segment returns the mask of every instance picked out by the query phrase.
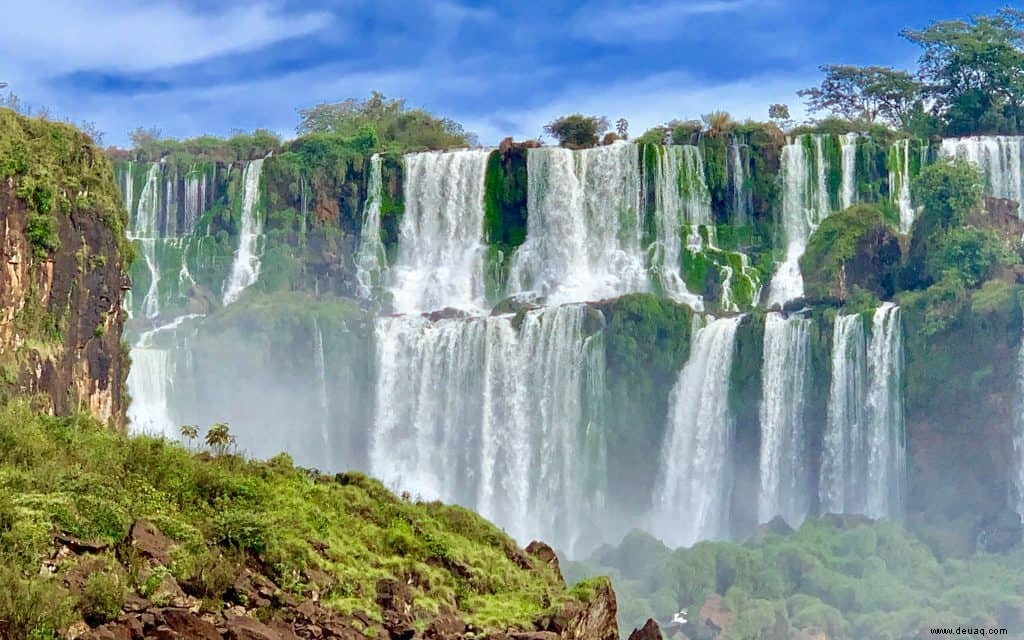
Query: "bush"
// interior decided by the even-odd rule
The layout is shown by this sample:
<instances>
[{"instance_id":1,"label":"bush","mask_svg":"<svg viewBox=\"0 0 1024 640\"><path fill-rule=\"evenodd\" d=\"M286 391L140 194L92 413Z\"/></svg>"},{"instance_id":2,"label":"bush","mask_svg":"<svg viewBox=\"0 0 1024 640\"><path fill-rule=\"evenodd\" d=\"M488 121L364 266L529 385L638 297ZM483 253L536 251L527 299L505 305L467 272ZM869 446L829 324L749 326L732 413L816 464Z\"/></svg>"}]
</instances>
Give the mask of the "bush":
<instances>
[{"instance_id":1,"label":"bush","mask_svg":"<svg viewBox=\"0 0 1024 640\"><path fill-rule=\"evenodd\" d=\"M948 277L958 279L970 288L974 288L988 277L997 264L1011 265L1018 261L1016 254L1004 245L997 233L992 229L956 228L951 230L937 242L937 247L927 255L928 274L936 280Z\"/></svg>"},{"instance_id":2,"label":"bush","mask_svg":"<svg viewBox=\"0 0 1024 640\"><path fill-rule=\"evenodd\" d=\"M77 607L86 622L92 626L102 625L116 618L124 604L126 595L125 578L118 566L89 573L78 601Z\"/></svg>"},{"instance_id":3,"label":"bush","mask_svg":"<svg viewBox=\"0 0 1024 640\"><path fill-rule=\"evenodd\" d=\"M38 257L44 257L60 248L61 244L57 229L58 225L56 218L48 214L31 214L28 218L25 231L27 237L33 249L33 253Z\"/></svg>"},{"instance_id":4,"label":"bush","mask_svg":"<svg viewBox=\"0 0 1024 640\"><path fill-rule=\"evenodd\" d=\"M0 557L0 624L0 628L6 627L7 637L35 639L52 638L72 621L72 613L70 599L66 591L52 578L23 579L8 558Z\"/></svg>"}]
</instances>

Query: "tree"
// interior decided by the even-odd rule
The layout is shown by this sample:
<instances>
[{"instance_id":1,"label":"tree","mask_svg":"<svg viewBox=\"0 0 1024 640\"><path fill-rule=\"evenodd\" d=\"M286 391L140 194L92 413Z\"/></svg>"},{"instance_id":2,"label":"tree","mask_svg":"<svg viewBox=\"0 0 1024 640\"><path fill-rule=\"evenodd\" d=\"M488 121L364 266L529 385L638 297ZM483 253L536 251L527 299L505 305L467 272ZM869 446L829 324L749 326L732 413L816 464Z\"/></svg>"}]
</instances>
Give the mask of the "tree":
<instances>
[{"instance_id":1,"label":"tree","mask_svg":"<svg viewBox=\"0 0 1024 640\"><path fill-rule=\"evenodd\" d=\"M104 134L96 125L93 121L83 121L80 123L79 128L91 138L97 147L102 146L103 142Z\"/></svg>"},{"instance_id":2,"label":"tree","mask_svg":"<svg viewBox=\"0 0 1024 640\"><path fill-rule=\"evenodd\" d=\"M227 423L215 423L209 429L205 437L205 443L216 455L221 456L226 454L234 445L236 441L235 437L231 434Z\"/></svg>"},{"instance_id":3,"label":"tree","mask_svg":"<svg viewBox=\"0 0 1024 640\"><path fill-rule=\"evenodd\" d=\"M1008 9L999 10L994 16L979 16L969 21L957 20L937 22L922 30L903 30L901 35L924 49L919 61L918 77L925 83L925 91L932 104L933 112L945 118L948 133L959 135L984 132L1011 133L1024 131L1024 11Z\"/></svg>"},{"instance_id":4,"label":"tree","mask_svg":"<svg viewBox=\"0 0 1024 640\"><path fill-rule=\"evenodd\" d=\"M728 132L735 124L728 112L722 111L715 111L702 116L702 120L706 127L709 136L716 137Z\"/></svg>"},{"instance_id":5,"label":"tree","mask_svg":"<svg viewBox=\"0 0 1024 640\"><path fill-rule=\"evenodd\" d=\"M620 139L628 139L628 131L629 125L628 121L624 118L620 118L615 122L616 132Z\"/></svg>"},{"instance_id":6,"label":"tree","mask_svg":"<svg viewBox=\"0 0 1024 640\"><path fill-rule=\"evenodd\" d=\"M609 127L608 118L595 116L587 116L578 113L561 117L545 125L544 131L555 138L561 146L576 149L592 147L596 145L600 137Z\"/></svg>"},{"instance_id":7,"label":"tree","mask_svg":"<svg viewBox=\"0 0 1024 640\"><path fill-rule=\"evenodd\" d=\"M162 130L156 127L144 128L140 126L128 133L131 141L133 148L140 149L157 144L162 137Z\"/></svg>"},{"instance_id":8,"label":"tree","mask_svg":"<svg viewBox=\"0 0 1024 640\"><path fill-rule=\"evenodd\" d=\"M808 109L813 113L822 111L851 120L875 123L879 118L900 126L920 97L921 85L907 72L886 67L871 66L863 67L844 65L825 65L819 68L826 74L819 86L797 91L798 96L806 98Z\"/></svg>"},{"instance_id":9,"label":"tree","mask_svg":"<svg viewBox=\"0 0 1024 640\"><path fill-rule=\"evenodd\" d=\"M191 443L198 437L199 429L198 425L183 425L180 429L181 436L187 440L189 444L189 448L191 451Z\"/></svg>"},{"instance_id":10,"label":"tree","mask_svg":"<svg viewBox=\"0 0 1024 640\"><path fill-rule=\"evenodd\" d=\"M439 118L421 109L408 109L403 99L387 99L382 93L374 91L369 98L361 101L352 98L336 103L321 103L309 108L299 110L301 120L296 130L301 135L330 133L353 137L364 135L367 130L373 131L381 145L397 147L401 150L421 148L436 149L473 145L476 141L474 136L466 132L460 124L448 118Z\"/></svg>"}]
</instances>

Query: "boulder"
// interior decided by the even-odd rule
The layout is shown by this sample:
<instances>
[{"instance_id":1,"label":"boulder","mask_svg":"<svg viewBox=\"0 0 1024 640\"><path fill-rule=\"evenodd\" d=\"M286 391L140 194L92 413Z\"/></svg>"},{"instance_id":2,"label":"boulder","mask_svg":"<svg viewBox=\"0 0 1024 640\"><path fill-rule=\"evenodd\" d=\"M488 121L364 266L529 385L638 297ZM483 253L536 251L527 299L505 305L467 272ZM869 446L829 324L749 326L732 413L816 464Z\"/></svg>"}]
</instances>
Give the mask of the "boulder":
<instances>
[{"instance_id":1,"label":"boulder","mask_svg":"<svg viewBox=\"0 0 1024 640\"><path fill-rule=\"evenodd\" d=\"M617 605L615 595L608 580L602 580L596 585L593 597L586 603L573 602L567 605L558 617L565 619L564 628L555 629L564 640L618 640L619 636L616 619Z\"/></svg>"},{"instance_id":2,"label":"boulder","mask_svg":"<svg viewBox=\"0 0 1024 640\"><path fill-rule=\"evenodd\" d=\"M225 621L225 630L224 637L230 640L285 640L280 632L254 619L244 616L228 616Z\"/></svg>"},{"instance_id":3,"label":"boulder","mask_svg":"<svg viewBox=\"0 0 1024 640\"><path fill-rule=\"evenodd\" d=\"M125 625L120 623L109 623L78 636L79 640L133 640L134 636L131 629ZM219 635L215 638L219 640Z\"/></svg>"},{"instance_id":4,"label":"boulder","mask_svg":"<svg viewBox=\"0 0 1024 640\"><path fill-rule=\"evenodd\" d=\"M643 627L636 629L631 633L628 640L662 640L662 635L658 624L652 619L649 617Z\"/></svg>"},{"instance_id":5,"label":"boulder","mask_svg":"<svg viewBox=\"0 0 1024 640\"><path fill-rule=\"evenodd\" d=\"M221 636L214 625L187 610L177 609L165 609L163 613L164 622L166 627L183 637L198 640L220 640Z\"/></svg>"},{"instance_id":6,"label":"boulder","mask_svg":"<svg viewBox=\"0 0 1024 640\"><path fill-rule=\"evenodd\" d=\"M174 544L172 540L164 535L157 527L145 520L136 520L130 528L128 539L128 543L143 556L162 565L167 565L171 564L170 550Z\"/></svg>"},{"instance_id":7,"label":"boulder","mask_svg":"<svg viewBox=\"0 0 1024 640\"><path fill-rule=\"evenodd\" d=\"M542 563L552 568L555 575L557 576L558 582L564 584L564 580L560 570L559 560L553 549L545 543L540 541L532 541L525 549L526 553Z\"/></svg>"}]
</instances>

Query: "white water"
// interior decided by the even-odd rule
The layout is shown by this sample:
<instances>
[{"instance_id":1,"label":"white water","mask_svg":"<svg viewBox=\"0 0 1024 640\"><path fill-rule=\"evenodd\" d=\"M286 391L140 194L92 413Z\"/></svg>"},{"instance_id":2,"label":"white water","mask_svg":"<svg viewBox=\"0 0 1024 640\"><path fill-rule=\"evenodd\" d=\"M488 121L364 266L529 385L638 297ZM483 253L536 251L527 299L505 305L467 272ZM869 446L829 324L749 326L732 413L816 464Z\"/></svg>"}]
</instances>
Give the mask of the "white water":
<instances>
[{"instance_id":1,"label":"white water","mask_svg":"<svg viewBox=\"0 0 1024 640\"><path fill-rule=\"evenodd\" d=\"M1024 175L1021 170L1024 159L1024 136L982 136L969 138L949 138L942 141L941 151L943 155L966 159L978 165L982 170L985 180L985 194L992 197L1010 199L1022 204L1022 208L1018 210L1018 215L1024 218L1024 197Z\"/></svg>"},{"instance_id":2,"label":"white water","mask_svg":"<svg viewBox=\"0 0 1024 640\"><path fill-rule=\"evenodd\" d=\"M736 225L748 225L751 206L749 198L749 190L746 184L746 174L743 155L742 146L738 144L731 144L728 149L730 170L729 176L732 199L733 216L732 223Z\"/></svg>"},{"instance_id":3,"label":"white water","mask_svg":"<svg viewBox=\"0 0 1024 640\"><path fill-rule=\"evenodd\" d=\"M319 406L320 430L324 457L327 463L327 469L335 469L334 458L330 435L330 420L329 401L327 387L327 375L323 336L318 322L314 316L314 361L317 378L317 397Z\"/></svg>"},{"instance_id":4,"label":"white water","mask_svg":"<svg viewBox=\"0 0 1024 640\"><path fill-rule=\"evenodd\" d=\"M183 234L191 234L194 230L199 217L203 214L206 208L207 188L207 175L201 167L193 167L185 177L184 186L184 225Z\"/></svg>"},{"instance_id":5,"label":"white water","mask_svg":"<svg viewBox=\"0 0 1024 640\"><path fill-rule=\"evenodd\" d=\"M840 199L841 209L846 209L853 205L856 201L856 156L858 133L848 133L840 138L841 150L841 180Z\"/></svg>"},{"instance_id":6,"label":"white water","mask_svg":"<svg viewBox=\"0 0 1024 640\"><path fill-rule=\"evenodd\" d=\"M153 163L149 168L143 188L140 194L137 208L129 234L130 239L137 241L141 248L141 254L150 275L150 283L142 302L141 311L145 318L155 318L160 311L159 289L160 272L157 260L156 245L158 236L157 221L160 203L159 196L160 172L161 168L158 163Z\"/></svg>"},{"instance_id":7,"label":"white water","mask_svg":"<svg viewBox=\"0 0 1024 640\"><path fill-rule=\"evenodd\" d=\"M241 213L241 224L238 248L234 255L233 263L224 287L223 302L225 306L235 302L243 291L258 280L260 268L260 244L263 228L263 222L258 211L259 188L262 170L263 159L256 159L247 163L243 175L243 199Z\"/></svg>"},{"instance_id":8,"label":"white water","mask_svg":"<svg viewBox=\"0 0 1024 640\"><path fill-rule=\"evenodd\" d=\"M485 308L484 257L484 190L487 160L491 151L474 149L450 152L428 152L405 155L404 194L405 208L401 223L397 257L392 272L393 307L397 313L413 313L450 307L478 311Z\"/></svg>"},{"instance_id":9,"label":"white water","mask_svg":"<svg viewBox=\"0 0 1024 640\"><path fill-rule=\"evenodd\" d=\"M760 488L758 502L758 522L767 522L776 516L782 516L790 526L798 527L807 516L810 505L808 482L808 443L804 420L809 362L809 341L811 321L797 316L786 317L778 313L768 313L765 324L762 376L762 399L760 410L761 445L760 450Z\"/></svg>"},{"instance_id":10,"label":"white water","mask_svg":"<svg viewBox=\"0 0 1024 640\"><path fill-rule=\"evenodd\" d=\"M916 218L917 212L911 201L910 186L911 176L910 166L910 139L903 139L895 142L890 149L890 167L896 167L889 170L889 178L890 198L898 207L901 233L909 233Z\"/></svg>"},{"instance_id":11,"label":"white water","mask_svg":"<svg viewBox=\"0 0 1024 640\"><path fill-rule=\"evenodd\" d=\"M366 200L364 207L359 247L355 258L357 273L358 295L365 299L370 299L376 290L387 282L388 270L386 251L380 235L381 225L382 160L378 153L371 156Z\"/></svg>"},{"instance_id":12,"label":"white water","mask_svg":"<svg viewBox=\"0 0 1024 640\"><path fill-rule=\"evenodd\" d=\"M688 229L688 244L699 249L701 242L697 227L711 224L711 197L706 185L702 155L698 147L691 145L655 146L657 157L654 196L654 210L656 233L656 241L652 251L651 265L666 295L679 302L683 302L698 310L702 309L702 298L688 291L681 271L682 249L682 236L684 229Z\"/></svg>"},{"instance_id":13,"label":"white water","mask_svg":"<svg viewBox=\"0 0 1024 640\"><path fill-rule=\"evenodd\" d=\"M551 304L601 299L649 289L645 254L641 246L642 219L638 146L630 143L619 142L612 145L577 151L560 148L537 148L528 150L528 226L526 240L517 250L510 273L509 281L512 292L533 291L546 296Z\"/></svg>"},{"instance_id":14,"label":"white water","mask_svg":"<svg viewBox=\"0 0 1024 640\"><path fill-rule=\"evenodd\" d=\"M700 540L721 538L729 535L728 516L732 486L732 446L734 422L728 403L729 381L739 317L714 319L695 333L690 356L680 373L669 400L668 427L662 451L663 459L656 483L653 499L652 532L670 546L689 546Z\"/></svg>"},{"instance_id":15,"label":"white water","mask_svg":"<svg viewBox=\"0 0 1024 640\"><path fill-rule=\"evenodd\" d=\"M127 380L127 389L132 400L127 412L132 432L177 438L179 425L172 418L169 404L173 388L173 377L171 369L171 349L156 344L157 336L163 333L176 331L186 320L202 317L193 313L176 318L172 321L142 333L131 351L132 364Z\"/></svg>"},{"instance_id":16,"label":"white water","mask_svg":"<svg viewBox=\"0 0 1024 640\"><path fill-rule=\"evenodd\" d=\"M377 322L377 377L376 418L370 442L370 471L390 486L410 491L425 498L457 502L475 510L503 526L521 542L537 536L569 551L597 533L589 529L600 510L603 491L603 443L593 391L602 379L603 359L599 336L586 337L583 329L588 310L579 304L528 312L517 331L510 316L430 321L420 316L380 318Z\"/></svg>"},{"instance_id":17,"label":"white water","mask_svg":"<svg viewBox=\"0 0 1024 640\"><path fill-rule=\"evenodd\" d=\"M784 261L778 267L771 281L768 305L781 304L802 297L804 293L804 284L798 261L805 251L810 234L830 211L829 198L826 181L828 167L825 162L821 135L807 134L790 140L783 149L781 158L783 191L782 202L783 234L786 247ZM809 160L803 141L808 135L812 139L816 157Z\"/></svg>"},{"instance_id":18,"label":"white water","mask_svg":"<svg viewBox=\"0 0 1024 640\"><path fill-rule=\"evenodd\" d=\"M905 469L905 449L902 395L902 339L899 307L885 302L873 314L871 338L867 341L862 316L854 315L837 317L833 336L832 377L819 487L822 512L863 514L875 518L897 518L901 515Z\"/></svg>"}]
</instances>

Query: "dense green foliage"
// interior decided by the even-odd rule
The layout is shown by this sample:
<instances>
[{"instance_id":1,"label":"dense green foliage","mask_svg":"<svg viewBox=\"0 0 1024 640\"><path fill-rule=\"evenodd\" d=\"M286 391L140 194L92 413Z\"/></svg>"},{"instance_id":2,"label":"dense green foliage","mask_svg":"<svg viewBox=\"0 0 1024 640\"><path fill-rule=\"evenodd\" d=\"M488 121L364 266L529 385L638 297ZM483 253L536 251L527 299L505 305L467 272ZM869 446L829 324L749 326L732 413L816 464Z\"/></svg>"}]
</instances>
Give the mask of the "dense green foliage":
<instances>
[{"instance_id":1,"label":"dense green foliage","mask_svg":"<svg viewBox=\"0 0 1024 640\"><path fill-rule=\"evenodd\" d=\"M325 603L342 611L362 610L376 618L375 582L389 576L411 583L417 612L434 615L443 607L457 607L484 629L527 624L568 597L543 565L527 570L520 566L523 557L510 538L471 512L458 507L399 499L377 482L353 473L329 477L295 468L284 454L267 462L248 461L236 455L196 456L177 444L146 437L129 437L109 431L85 417L55 418L38 415L25 403L15 402L0 409L0 619L13 621L19 637L47 637L70 620L69 605L96 621L109 617L127 588L149 590L139 576L119 574L114 568L90 567L84 592L74 600L59 582L66 567L55 577L39 576L39 561L50 554L54 529L89 540L118 546L136 517L148 519L177 542L167 571L180 581L199 579L210 588L207 607L217 607L228 582L216 575L236 571L242 562L257 563L286 589L300 596L310 590L309 570L321 569L331 577L330 585L318 585Z\"/></svg>"},{"instance_id":2,"label":"dense green foliage","mask_svg":"<svg viewBox=\"0 0 1024 640\"><path fill-rule=\"evenodd\" d=\"M577 113L558 118L544 126L544 131L555 138L561 146L576 149L590 148L596 145L601 135L609 128L608 118L595 116L587 116Z\"/></svg>"},{"instance_id":3,"label":"dense green foliage","mask_svg":"<svg viewBox=\"0 0 1024 640\"><path fill-rule=\"evenodd\" d=\"M386 150L422 150L469 146L475 143L474 135L465 133L461 125L450 119L436 117L421 109L409 109L402 99L387 99L382 93L374 91L366 100L350 99L336 103L322 103L310 108L298 110L302 120L296 129L300 135L317 134L332 134L350 137L372 132Z\"/></svg>"},{"instance_id":4,"label":"dense green foliage","mask_svg":"<svg viewBox=\"0 0 1024 640\"><path fill-rule=\"evenodd\" d=\"M691 637L711 637L696 613L712 594L723 596L724 613L729 622L723 636L735 640L786 640L806 633L861 640L912 638L921 628L966 626L975 627L1012 626L1024 604L1020 594L1024 584L1024 550L1005 556L978 555L966 560L943 559L898 526L887 523L846 522L827 518L807 521L797 532L787 535L763 532L744 544L705 542L688 549L671 550L644 533L632 532L618 546L599 549L587 562L573 565L566 573L574 577L592 572L613 574L620 605L620 629L639 627L648 616L667 621L682 608L689 609L691 624L683 629Z\"/></svg>"}]
</instances>

